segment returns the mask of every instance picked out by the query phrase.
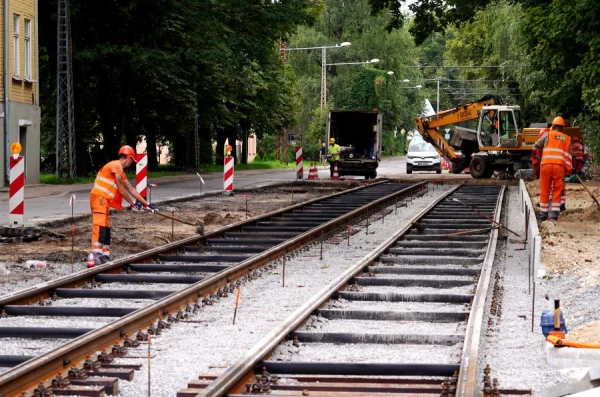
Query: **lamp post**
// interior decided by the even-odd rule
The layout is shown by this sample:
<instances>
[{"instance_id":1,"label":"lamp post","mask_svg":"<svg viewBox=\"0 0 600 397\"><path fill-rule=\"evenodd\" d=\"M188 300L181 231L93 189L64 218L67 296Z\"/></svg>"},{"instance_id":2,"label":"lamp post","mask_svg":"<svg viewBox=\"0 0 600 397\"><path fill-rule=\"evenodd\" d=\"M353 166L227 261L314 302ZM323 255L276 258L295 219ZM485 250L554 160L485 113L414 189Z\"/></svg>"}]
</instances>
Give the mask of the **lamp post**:
<instances>
[{"instance_id":1,"label":"lamp post","mask_svg":"<svg viewBox=\"0 0 600 397\"><path fill-rule=\"evenodd\" d=\"M326 105L326 51L329 48L338 48L342 47L351 46L351 42L342 42L342 43L329 46L304 47L290 48L284 48L285 51L303 50L322 49L322 57L321 80L321 102L320 106L322 112Z\"/></svg>"}]
</instances>

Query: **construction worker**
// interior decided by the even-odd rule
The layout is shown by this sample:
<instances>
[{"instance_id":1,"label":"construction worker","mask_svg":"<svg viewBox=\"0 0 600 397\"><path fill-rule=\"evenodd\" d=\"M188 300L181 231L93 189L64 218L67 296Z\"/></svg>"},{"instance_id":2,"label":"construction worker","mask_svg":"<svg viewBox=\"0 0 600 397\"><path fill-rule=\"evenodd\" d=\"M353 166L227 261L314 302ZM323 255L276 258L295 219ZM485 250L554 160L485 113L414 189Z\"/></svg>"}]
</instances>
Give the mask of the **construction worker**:
<instances>
[{"instance_id":1,"label":"construction worker","mask_svg":"<svg viewBox=\"0 0 600 397\"><path fill-rule=\"evenodd\" d=\"M104 165L97 174L90 196L90 205L92 213L92 226L91 251L94 257L95 266L110 262L110 208L122 209L122 199L126 200L133 209L141 210L142 206L152 211L157 211L156 207L147 202L128 181L124 170L136 162L134 149L130 146L126 145L121 147L118 153L119 158Z\"/></svg>"},{"instance_id":2,"label":"construction worker","mask_svg":"<svg viewBox=\"0 0 600 397\"><path fill-rule=\"evenodd\" d=\"M534 170L535 176L536 179L540 179L540 170L541 164L540 166L542 155L542 150L538 149L534 149L531 154L531 162ZM542 128L539 134L538 139L542 137L543 135L549 131L549 128Z\"/></svg>"},{"instance_id":3,"label":"construction worker","mask_svg":"<svg viewBox=\"0 0 600 397\"><path fill-rule=\"evenodd\" d=\"M584 164L585 154L584 146L581 142L581 138L577 137L573 137L572 140L571 149L573 156L573 174L580 174Z\"/></svg>"},{"instance_id":4,"label":"construction worker","mask_svg":"<svg viewBox=\"0 0 600 397\"><path fill-rule=\"evenodd\" d=\"M562 133L563 128L567 125L563 117L558 116L553 119L550 131L544 134L534 145L534 149L543 149L541 161L540 182L540 218L543 222L548 219L548 213L551 209L551 220L558 221L561 203L561 196L563 192L565 175L569 174L572 169L572 156L570 152L570 137ZM549 201L550 190L552 193L552 208L550 208Z\"/></svg>"},{"instance_id":5,"label":"construction worker","mask_svg":"<svg viewBox=\"0 0 600 397\"><path fill-rule=\"evenodd\" d=\"M329 145L327 157L330 164L330 178L333 178L334 170L338 163L340 158L341 148L340 146L335 143L335 139L334 138L330 138L329 143L331 145Z\"/></svg>"}]
</instances>

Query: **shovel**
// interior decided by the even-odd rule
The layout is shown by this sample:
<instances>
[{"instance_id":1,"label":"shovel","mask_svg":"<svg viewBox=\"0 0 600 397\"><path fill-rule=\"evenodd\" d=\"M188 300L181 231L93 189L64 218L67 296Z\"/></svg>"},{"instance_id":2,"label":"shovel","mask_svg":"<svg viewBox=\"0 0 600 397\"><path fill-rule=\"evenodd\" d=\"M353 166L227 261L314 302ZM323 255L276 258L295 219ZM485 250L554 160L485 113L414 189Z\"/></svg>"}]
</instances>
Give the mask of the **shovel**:
<instances>
[{"instance_id":1,"label":"shovel","mask_svg":"<svg viewBox=\"0 0 600 397\"><path fill-rule=\"evenodd\" d=\"M196 233L202 235L200 236L204 236L204 222L197 220L194 222L187 221L159 211L154 211L147 209L145 210L150 211L165 218L173 220L187 225L194 226L196 227Z\"/></svg>"},{"instance_id":2,"label":"shovel","mask_svg":"<svg viewBox=\"0 0 600 397\"><path fill-rule=\"evenodd\" d=\"M597 205L598 209L600 209L600 203L583 182L579 176L580 175L575 174L576 177L581 184Z\"/></svg>"}]
</instances>

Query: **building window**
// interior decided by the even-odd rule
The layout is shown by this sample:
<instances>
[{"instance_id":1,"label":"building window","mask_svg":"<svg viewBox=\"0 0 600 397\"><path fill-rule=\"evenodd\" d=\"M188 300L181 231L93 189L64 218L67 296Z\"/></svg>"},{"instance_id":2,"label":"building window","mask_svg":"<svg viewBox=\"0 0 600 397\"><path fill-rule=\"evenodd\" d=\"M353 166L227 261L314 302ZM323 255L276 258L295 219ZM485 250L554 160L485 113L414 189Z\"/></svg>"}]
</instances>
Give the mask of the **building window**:
<instances>
[{"instance_id":1,"label":"building window","mask_svg":"<svg viewBox=\"0 0 600 397\"><path fill-rule=\"evenodd\" d=\"M24 19L24 28L25 40L24 38L25 46L24 50L25 52L25 80L32 80L32 62L31 39L31 20L27 19Z\"/></svg>"},{"instance_id":2,"label":"building window","mask_svg":"<svg viewBox=\"0 0 600 397\"><path fill-rule=\"evenodd\" d=\"M18 77L20 76L20 59L19 36L19 15L13 14L14 40L13 66L14 69L13 76Z\"/></svg>"}]
</instances>

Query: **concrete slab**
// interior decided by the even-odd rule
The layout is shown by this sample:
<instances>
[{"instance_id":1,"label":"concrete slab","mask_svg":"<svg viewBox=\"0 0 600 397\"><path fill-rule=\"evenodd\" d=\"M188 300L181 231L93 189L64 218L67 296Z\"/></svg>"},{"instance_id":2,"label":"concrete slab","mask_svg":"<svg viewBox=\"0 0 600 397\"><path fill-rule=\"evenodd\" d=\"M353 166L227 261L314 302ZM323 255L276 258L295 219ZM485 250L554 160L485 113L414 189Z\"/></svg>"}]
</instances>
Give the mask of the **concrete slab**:
<instances>
[{"instance_id":1,"label":"concrete slab","mask_svg":"<svg viewBox=\"0 0 600 397\"><path fill-rule=\"evenodd\" d=\"M591 349L579 348L561 347L559 348L555 347L550 343L546 341L546 353L548 365L553 368L560 369L576 367L600 367L600 349Z\"/></svg>"}]
</instances>

